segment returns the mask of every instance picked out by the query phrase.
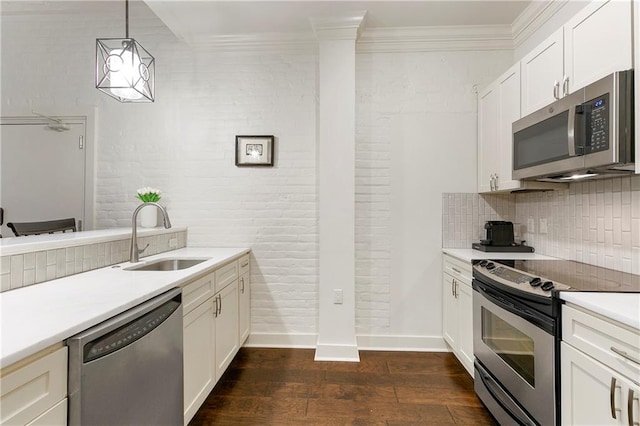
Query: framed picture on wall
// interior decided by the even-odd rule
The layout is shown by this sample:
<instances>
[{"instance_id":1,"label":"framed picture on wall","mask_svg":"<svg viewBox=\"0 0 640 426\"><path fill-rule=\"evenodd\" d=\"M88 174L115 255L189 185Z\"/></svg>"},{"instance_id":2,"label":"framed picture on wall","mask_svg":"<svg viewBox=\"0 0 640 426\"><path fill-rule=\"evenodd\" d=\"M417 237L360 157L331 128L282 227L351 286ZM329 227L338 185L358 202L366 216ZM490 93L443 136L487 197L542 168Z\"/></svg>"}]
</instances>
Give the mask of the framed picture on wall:
<instances>
[{"instance_id":1,"label":"framed picture on wall","mask_svg":"<svg viewBox=\"0 0 640 426\"><path fill-rule=\"evenodd\" d=\"M239 167L244 166L273 166L274 162L274 135L238 135L236 138L236 146L235 165Z\"/></svg>"}]
</instances>

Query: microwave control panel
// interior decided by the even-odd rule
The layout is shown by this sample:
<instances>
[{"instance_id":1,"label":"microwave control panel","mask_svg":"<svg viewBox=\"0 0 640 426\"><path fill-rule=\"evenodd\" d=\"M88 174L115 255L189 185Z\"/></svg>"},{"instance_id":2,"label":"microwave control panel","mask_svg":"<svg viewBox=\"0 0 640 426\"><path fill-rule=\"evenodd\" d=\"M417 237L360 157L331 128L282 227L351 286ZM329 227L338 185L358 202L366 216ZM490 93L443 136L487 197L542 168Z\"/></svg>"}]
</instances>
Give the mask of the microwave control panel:
<instances>
[{"instance_id":1,"label":"microwave control panel","mask_svg":"<svg viewBox=\"0 0 640 426\"><path fill-rule=\"evenodd\" d=\"M588 154L601 151L605 151L609 149L609 141L610 137L609 132L609 125L610 109L609 94L606 94L587 102L582 105L585 118L586 143L584 149L584 154Z\"/></svg>"}]
</instances>

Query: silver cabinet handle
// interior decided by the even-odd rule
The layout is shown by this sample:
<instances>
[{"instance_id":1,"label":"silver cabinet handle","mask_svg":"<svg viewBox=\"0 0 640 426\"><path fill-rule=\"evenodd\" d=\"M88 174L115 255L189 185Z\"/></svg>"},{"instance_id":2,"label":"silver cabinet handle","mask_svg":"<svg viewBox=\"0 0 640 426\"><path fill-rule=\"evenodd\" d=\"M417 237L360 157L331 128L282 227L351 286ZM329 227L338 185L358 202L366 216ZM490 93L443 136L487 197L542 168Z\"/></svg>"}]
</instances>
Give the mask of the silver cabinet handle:
<instances>
[{"instance_id":1,"label":"silver cabinet handle","mask_svg":"<svg viewBox=\"0 0 640 426\"><path fill-rule=\"evenodd\" d=\"M494 190L498 191L498 180L499 178L497 174L495 174L494 177Z\"/></svg>"},{"instance_id":2,"label":"silver cabinet handle","mask_svg":"<svg viewBox=\"0 0 640 426\"><path fill-rule=\"evenodd\" d=\"M563 97L569 94L569 76L564 76L563 83Z\"/></svg>"},{"instance_id":3,"label":"silver cabinet handle","mask_svg":"<svg viewBox=\"0 0 640 426\"><path fill-rule=\"evenodd\" d=\"M459 285L457 281L456 280L455 287L455 296L457 299L459 295L458 290Z\"/></svg>"},{"instance_id":4,"label":"silver cabinet handle","mask_svg":"<svg viewBox=\"0 0 640 426\"><path fill-rule=\"evenodd\" d=\"M494 184L493 175L494 174L490 175L490 190L493 191L494 189Z\"/></svg>"},{"instance_id":5,"label":"silver cabinet handle","mask_svg":"<svg viewBox=\"0 0 640 426\"><path fill-rule=\"evenodd\" d=\"M633 415L633 402L635 398L634 397L634 390L629 388L628 393L628 407L627 405L628 413L628 422L629 426L633 426L637 424L634 420Z\"/></svg>"},{"instance_id":6,"label":"silver cabinet handle","mask_svg":"<svg viewBox=\"0 0 640 426\"><path fill-rule=\"evenodd\" d=\"M615 353L628 360L636 364L640 365L640 359L638 359L630 355L626 352L616 348L612 346L610 349Z\"/></svg>"},{"instance_id":7,"label":"silver cabinet handle","mask_svg":"<svg viewBox=\"0 0 640 426\"><path fill-rule=\"evenodd\" d=\"M615 395L616 383L616 378L612 376L611 380L610 389L610 402L611 418L616 419Z\"/></svg>"},{"instance_id":8,"label":"silver cabinet handle","mask_svg":"<svg viewBox=\"0 0 640 426\"><path fill-rule=\"evenodd\" d=\"M222 302L221 295L218 295L219 302L218 307L218 315L222 314L221 313L222 307Z\"/></svg>"},{"instance_id":9,"label":"silver cabinet handle","mask_svg":"<svg viewBox=\"0 0 640 426\"><path fill-rule=\"evenodd\" d=\"M214 300L215 300L215 306L214 317L216 317L217 319L218 313L218 297L216 296Z\"/></svg>"},{"instance_id":10,"label":"silver cabinet handle","mask_svg":"<svg viewBox=\"0 0 640 426\"><path fill-rule=\"evenodd\" d=\"M558 100L560 99L559 95L560 87L560 83L556 80L555 82L554 80L553 91L553 95L554 99Z\"/></svg>"},{"instance_id":11,"label":"silver cabinet handle","mask_svg":"<svg viewBox=\"0 0 640 426\"><path fill-rule=\"evenodd\" d=\"M451 269L455 272L459 274L461 273L461 271L454 267L451 267Z\"/></svg>"},{"instance_id":12,"label":"silver cabinet handle","mask_svg":"<svg viewBox=\"0 0 640 426\"><path fill-rule=\"evenodd\" d=\"M247 260L247 262L241 265L241 267L245 267L248 266L249 262Z\"/></svg>"},{"instance_id":13,"label":"silver cabinet handle","mask_svg":"<svg viewBox=\"0 0 640 426\"><path fill-rule=\"evenodd\" d=\"M245 278L241 277L241 293L244 294L244 279Z\"/></svg>"},{"instance_id":14,"label":"silver cabinet handle","mask_svg":"<svg viewBox=\"0 0 640 426\"><path fill-rule=\"evenodd\" d=\"M452 296L455 296L454 287L455 279L452 279L451 286L451 290Z\"/></svg>"}]
</instances>

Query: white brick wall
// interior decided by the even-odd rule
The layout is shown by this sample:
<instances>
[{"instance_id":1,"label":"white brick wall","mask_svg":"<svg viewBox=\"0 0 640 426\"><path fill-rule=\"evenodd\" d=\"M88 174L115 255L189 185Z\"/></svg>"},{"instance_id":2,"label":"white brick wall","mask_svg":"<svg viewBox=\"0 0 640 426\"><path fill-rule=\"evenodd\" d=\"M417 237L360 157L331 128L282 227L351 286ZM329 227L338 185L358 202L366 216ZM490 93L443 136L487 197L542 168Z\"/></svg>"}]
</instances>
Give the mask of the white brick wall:
<instances>
[{"instance_id":1,"label":"white brick wall","mask_svg":"<svg viewBox=\"0 0 640 426\"><path fill-rule=\"evenodd\" d=\"M174 225L189 225L189 246L247 246L252 248L252 331L257 332L284 333L315 333L317 317L317 245L316 136L316 53L305 55L271 54L231 55L192 50L178 41L142 2L132 2L130 33L157 58L157 101L153 104L121 104L94 89L93 74L96 37L121 37L124 30L123 6L113 2L71 2L73 14L16 14L2 17L2 111L39 109L51 114L64 114L65 107L97 105L97 227L127 226L137 202L134 197L136 188L146 185L162 188L164 195L161 202L167 206ZM276 138L275 168L237 168L234 164L234 144L236 134L274 134ZM51 7L63 7L57 2L50 2Z\"/></svg>"},{"instance_id":2,"label":"white brick wall","mask_svg":"<svg viewBox=\"0 0 640 426\"><path fill-rule=\"evenodd\" d=\"M419 337L416 348L431 344L429 337L441 335L441 294L442 194L446 192L473 192L476 188L476 96L473 85L481 86L488 83L511 63L511 53L502 51L484 52L442 52L363 54L357 55L356 72L357 85L356 112L356 324L358 335L390 336Z\"/></svg>"}]
</instances>

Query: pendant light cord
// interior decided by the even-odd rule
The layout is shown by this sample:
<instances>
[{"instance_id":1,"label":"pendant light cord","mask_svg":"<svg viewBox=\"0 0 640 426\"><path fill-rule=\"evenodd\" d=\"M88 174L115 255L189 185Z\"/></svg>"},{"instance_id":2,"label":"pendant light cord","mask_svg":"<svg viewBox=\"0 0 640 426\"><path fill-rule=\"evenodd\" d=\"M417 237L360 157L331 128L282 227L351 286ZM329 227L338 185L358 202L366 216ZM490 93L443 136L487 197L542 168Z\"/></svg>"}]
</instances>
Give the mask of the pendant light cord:
<instances>
[{"instance_id":1,"label":"pendant light cord","mask_svg":"<svg viewBox=\"0 0 640 426\"><path fill-rule=\"evenodd\" d=\"M126 30L126 34L125 38L129 39L129 0L125 0L125 20Z\"/></svg>"}]
</instances>

